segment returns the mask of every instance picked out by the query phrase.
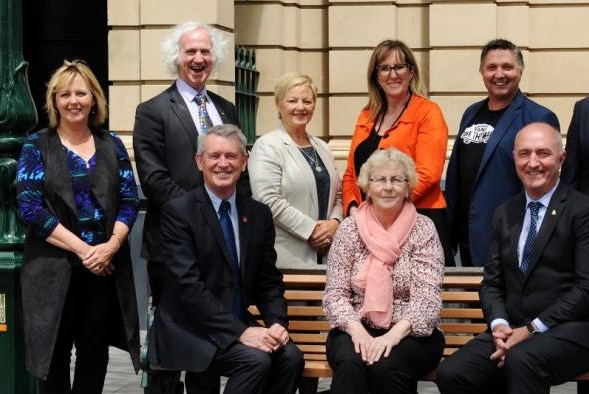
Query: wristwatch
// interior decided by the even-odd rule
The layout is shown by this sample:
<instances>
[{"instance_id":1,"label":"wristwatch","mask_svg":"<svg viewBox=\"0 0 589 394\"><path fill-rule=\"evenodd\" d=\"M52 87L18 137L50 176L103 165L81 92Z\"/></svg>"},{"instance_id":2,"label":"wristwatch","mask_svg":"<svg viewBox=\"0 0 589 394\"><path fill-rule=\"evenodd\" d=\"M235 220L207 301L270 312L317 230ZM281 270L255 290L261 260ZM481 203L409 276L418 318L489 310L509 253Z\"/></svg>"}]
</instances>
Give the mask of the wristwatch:
<instances>
[{"instance_id":1,"label":"wristwatch","mask_svg":"<svg viewBox=\"0 0 589 394\"><path fill-rule=\"evenodd\" d=\"M535 336L533 335L539 334L542 332L536 328L533 324L532 322L526 324L526 327L530 336Z\"/></svg>"}]
</instances>

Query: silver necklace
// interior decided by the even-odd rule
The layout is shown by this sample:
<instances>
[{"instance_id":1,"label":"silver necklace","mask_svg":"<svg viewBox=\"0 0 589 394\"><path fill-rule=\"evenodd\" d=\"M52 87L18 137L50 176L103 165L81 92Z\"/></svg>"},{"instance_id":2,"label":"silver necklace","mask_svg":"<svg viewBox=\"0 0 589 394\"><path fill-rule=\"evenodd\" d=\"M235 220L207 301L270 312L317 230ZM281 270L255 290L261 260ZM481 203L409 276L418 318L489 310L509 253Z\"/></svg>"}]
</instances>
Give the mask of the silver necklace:
<instances>
[{"instance_id":1,"label":"silver necklace","mask_svg":"<svg viewBox=\"0 0 589 394\"><path fill-rule=\"evenodd\" d=\"M299 149L303 154L309 161L314 169L318 172L322 172L322 167L320 166L315 148L311 146L313 152L313 156L308 155L304 149L304 148L299 147Z\"/></svg>"}]
</instances>

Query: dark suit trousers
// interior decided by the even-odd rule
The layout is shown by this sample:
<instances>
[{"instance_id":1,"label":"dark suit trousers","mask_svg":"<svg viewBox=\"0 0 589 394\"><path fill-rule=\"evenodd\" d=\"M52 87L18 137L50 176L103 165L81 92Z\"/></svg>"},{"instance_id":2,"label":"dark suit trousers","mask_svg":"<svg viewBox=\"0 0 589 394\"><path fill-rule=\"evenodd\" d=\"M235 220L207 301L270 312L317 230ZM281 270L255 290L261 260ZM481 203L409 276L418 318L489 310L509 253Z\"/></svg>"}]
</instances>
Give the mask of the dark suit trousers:
<instances>
[{"instance_id":1,"label":"dark suit trousers","mask_svg":"<svg viewBox=\"0 0 589 394\"><path fill-rule=\"evenodd\" d=\"M488 358L495 350L491 334L485 333L479 335L460 350L442 362L437 370L437 385L442 394L500 393L519 394L549 394L551 386L561 384L588 370L589 362L589 322L571 322L557 326L544 333L536 335L512 348L506 355L504 368L500 368ZM575 342L571 338L581 339L580 332L585 333L583 343Z\"/></svg>"},{"instance_id":2,"label":"dark suit trousers","mask_svg":"<svg viewBox=\"0 0 589 394\"><path fill-rule=\"evenodd\" d=\"M113 276L98 277L82 266L73 266L72 274L52 359L49 374L46 380L37 379L37 394L61 394L65 393L80 394L98 394L102 393L108 362L109 332L112 325L111 319L120 315ZM76 359L73 386L70 386L70 366L72 347L75 343L76 349Z\"/></svg>"},{"instance_id":3,"label":"dark suit trousers","mask_svg":"<svg viewBox=\"0 0 589 394\"><path fill-rule=\"evenodd\" d=\"M387 394L391 393L400 394L417 394L417 382L425 373L433 369L438 364L443 352L445 342L443 334L439 330L435 330L429 337L418 338L409 336L403 339L391 352L388 358L383 358L373 365L369 366L362 360L360 354L355 352L350 335L338 329L332 329L328 335L327 344L327 360L334 371L331 388L331 394ZM375 330L367 327L370 334L376 337L384 334L387 330Z\"/></svg>"},{"instance_id":4,"label":"dark suit trousers","mask_svg":"<svg viewBox=\"0 0 589 394\"><path fill-rule=\"evenodd\" d=\"M147 264L147 268L149 283L151 294L151 305L155 307L159 304L163 290L165 278L166 278L165 265L163 261L148 260Z\"/></svg>"},{"instance_id":5,"label":"dark suit trousers","mask_svg":"<svg viewBox=\"0 0 589 394\"><path fill-rule=\"evenodd\" d=\"M278 352L271 354L252 348L237 342L224 350L219 350L208 370L200 373L186 372L186 384L188 393L191 393L190 388L194 386L193 382L197 382L201 379L208 381L212 378L220 375L229 377L223 393L228 394L295 394L304 366L303 353L291 342Z\"/></svg>"}]
</instances>

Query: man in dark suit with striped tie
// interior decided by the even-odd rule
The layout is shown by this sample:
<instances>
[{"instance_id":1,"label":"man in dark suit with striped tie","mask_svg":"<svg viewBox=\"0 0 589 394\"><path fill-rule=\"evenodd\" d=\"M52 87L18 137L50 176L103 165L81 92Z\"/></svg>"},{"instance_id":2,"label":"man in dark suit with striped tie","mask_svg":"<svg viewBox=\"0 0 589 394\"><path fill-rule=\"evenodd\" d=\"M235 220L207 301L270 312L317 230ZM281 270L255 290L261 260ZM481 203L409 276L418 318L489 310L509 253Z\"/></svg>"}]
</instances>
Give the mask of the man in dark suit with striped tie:
<instances>
[{"instance_id":1,"label":"man in dark suit with striped tie","mask_svg":"<svg viewBox=\"0 0 589 394\"><path fill-rule=\"evenodd\" d=\"M221 31L199 22L186 22L173 28L161 44L166 70L177 77L173 84L161 93L137 107L133 135L133 145L138 177L148 203L143 230L142 257L146 258L153 307L158 305L164 285L164 256L160 230L161 208L166 202L202 184L202 174L194 162L198 135L206 133L208 126L223 124L239 124L234 104L206 89L206 83L212 72L221 65L226 54L228 41ZM250 195L249 181L246 171L240 181L238 189L241 194ZM210 390L198 390L198 393L218 392L218 383Z\"/></svg>"},{"instance_id":2,"label":"man in dark suit with striped tie","mask_svg":"<svg viewBox=\"0 0 589 394\"><path fill-rule=\"evenodd\" d=\"M162 232L167 280L150 333L149 361L159 367L187 371L187 376L199 381L222 375L229 377L224 392L228 394L294 394L304 366L303 354L289 339L282 275L276 267L276 253L274 247L275 231L271 212L267 206L250 198L237 195L236 184L247 162L245 137L235 125L214 126L207 135L200 136L196 161L203 174L204 185L166 203L162 210ZM266 326L261 327L247 309L247 305L256 305Z\"/></svg>"},{"instance_id":3,"label":"man in dark suit with striped tie","mask_svg":"<svg viewBox=\"0 0 589 394\"><path fill-rule=\"evenodd\" d=\"M561 134L554 127L546 123L533 123L524 127L516 136L513 154L516 171L524 186L524 192L507 201L495 211L492 232L493 236L480 292L480 299L489 328L440 364L437 373L437 384L442 394L476 393L549 394L551 385L562 384L589 369L589 198L559 180L559 171L565 158Z\"/></svg>"}]
</instances>

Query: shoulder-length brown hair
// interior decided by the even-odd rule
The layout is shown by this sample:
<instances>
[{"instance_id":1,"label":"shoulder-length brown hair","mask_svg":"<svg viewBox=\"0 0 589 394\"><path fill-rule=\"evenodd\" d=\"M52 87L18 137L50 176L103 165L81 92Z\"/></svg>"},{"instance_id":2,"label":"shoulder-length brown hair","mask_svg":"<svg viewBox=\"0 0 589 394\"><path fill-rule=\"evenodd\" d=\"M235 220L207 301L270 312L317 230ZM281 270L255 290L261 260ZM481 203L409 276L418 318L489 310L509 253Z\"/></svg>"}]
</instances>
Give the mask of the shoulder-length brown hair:
<instances>
[{"instance_id":1,"label":"shoulder-length brown hair","mask_svg":"<svg viewBox=\"0 0 589 394\"><path fill-rule=\"evenodd\" d=\"M400 41L387 39L378 44L374 49L370 58L367 71L368 97L368 103L365 108L370 111L370 120L375 120L379 113L386 111L386 96L382 89L380 89L378 82L378 73L377 68L386 57L393 51L397 52L402 61L408 64L413 73L413 77L409 88L412 93L421 96L426 97L427 93L422 81L418 66L412 51L407 45Z\"/></svg>"}]
</instances>

